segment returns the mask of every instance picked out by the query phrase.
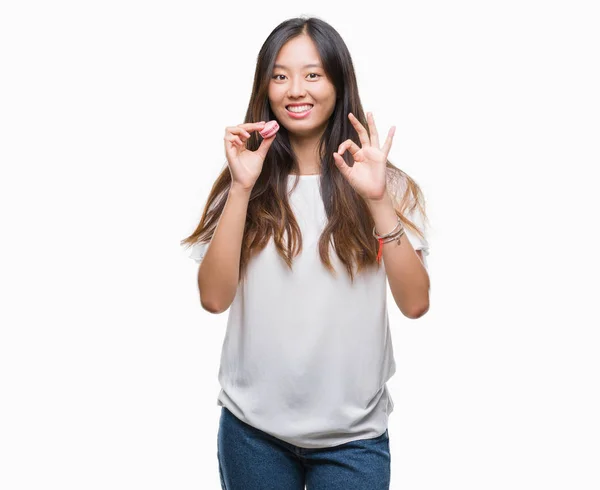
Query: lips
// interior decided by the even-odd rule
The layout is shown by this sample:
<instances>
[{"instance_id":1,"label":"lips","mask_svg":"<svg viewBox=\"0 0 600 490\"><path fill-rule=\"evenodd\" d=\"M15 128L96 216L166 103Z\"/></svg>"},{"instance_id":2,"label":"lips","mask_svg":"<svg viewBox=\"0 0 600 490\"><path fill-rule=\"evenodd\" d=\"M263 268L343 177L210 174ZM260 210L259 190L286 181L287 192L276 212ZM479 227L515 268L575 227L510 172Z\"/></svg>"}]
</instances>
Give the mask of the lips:
<instances>
[{"instance_id":1,"label":"lips","mask_svg":"<svg viewBox=\"0 0 600 490\"><path fill-rule=\"evenodd\" d=\"M314 106L310 104L301 104L304 105L310 105L310 107L308 110L299 113L290 111L288 108L289 106L286 107L286 111L289 116L296 119L303 118L309 115L312 110Z\"/></svg>"}]
</instances>

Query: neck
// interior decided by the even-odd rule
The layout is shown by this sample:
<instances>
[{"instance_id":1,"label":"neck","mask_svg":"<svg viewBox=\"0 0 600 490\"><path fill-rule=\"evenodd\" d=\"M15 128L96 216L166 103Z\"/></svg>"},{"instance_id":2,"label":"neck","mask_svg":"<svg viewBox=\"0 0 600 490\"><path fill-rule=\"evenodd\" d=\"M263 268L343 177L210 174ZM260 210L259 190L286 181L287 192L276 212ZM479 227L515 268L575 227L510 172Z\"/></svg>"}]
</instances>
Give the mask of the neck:
<instances>
[{"instance_id":1,"label":"neck","mask_svg":"<svg viewBox=\"0 0 600 490\"><path fill-rule=\"evenodd\" d=\"M298 173L301 175L311 175L320 174L321 170L321 164L320 157L318 153L318 147L321 136L301 137L290 134L290 143L298 164Z\"/></svg>"}]
</instances>

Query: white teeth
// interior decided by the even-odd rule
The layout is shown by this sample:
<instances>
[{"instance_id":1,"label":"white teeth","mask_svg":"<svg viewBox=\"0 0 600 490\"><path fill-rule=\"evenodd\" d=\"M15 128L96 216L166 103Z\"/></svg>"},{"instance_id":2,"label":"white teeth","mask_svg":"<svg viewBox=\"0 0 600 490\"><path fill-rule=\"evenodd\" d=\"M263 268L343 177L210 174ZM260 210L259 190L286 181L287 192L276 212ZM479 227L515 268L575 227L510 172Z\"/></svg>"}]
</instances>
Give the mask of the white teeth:
<instances>
[{"instance_id":1,"label":"white teeth","mask_svg":"<svg viewBox=\"0 0 600 490\"><path fill-rule=\"evenodd\" d=\"M304 112L308 110L313 106L311 105L306 105L302 106L292 106L288 107L288 110L291 112L299 113Z\"/></svg>"}]
</instances>

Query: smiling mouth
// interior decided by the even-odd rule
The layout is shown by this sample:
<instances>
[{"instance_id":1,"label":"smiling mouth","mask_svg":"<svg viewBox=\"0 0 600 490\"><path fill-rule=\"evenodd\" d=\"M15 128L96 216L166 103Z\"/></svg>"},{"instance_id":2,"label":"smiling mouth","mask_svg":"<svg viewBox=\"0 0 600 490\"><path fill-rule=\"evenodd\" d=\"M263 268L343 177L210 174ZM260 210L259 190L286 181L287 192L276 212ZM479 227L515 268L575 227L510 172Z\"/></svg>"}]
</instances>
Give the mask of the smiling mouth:
<instances>
[{"instance_id":1,"label":"smiling mouth","mask_svg":"<svg viewBox=\"0 0 600 490\"><path fill-rule=\"evenodd\" d=\"M302 108L305 109L298 112L290 110L290 106L286 106L286 111L289 117L293 119L303 119L307 117L311 112L314 106L309 104L308 104L301 106L297 106Z\"/></svg>"},{"instance_id":2,"label":"smiling mouth","mask_svg":"<svg viewBox=\"0 0 600 490\"><path fill-rule=\"evenodd\" d=\"M286 110L295 114L301 114L307 112L313 108L314 106L310 104L306 104L302 106L286 106ZM297 108L302 108L302 110L298 110ZM294 108L294 110L290 109Z\"/></svg>"}]
</instances>

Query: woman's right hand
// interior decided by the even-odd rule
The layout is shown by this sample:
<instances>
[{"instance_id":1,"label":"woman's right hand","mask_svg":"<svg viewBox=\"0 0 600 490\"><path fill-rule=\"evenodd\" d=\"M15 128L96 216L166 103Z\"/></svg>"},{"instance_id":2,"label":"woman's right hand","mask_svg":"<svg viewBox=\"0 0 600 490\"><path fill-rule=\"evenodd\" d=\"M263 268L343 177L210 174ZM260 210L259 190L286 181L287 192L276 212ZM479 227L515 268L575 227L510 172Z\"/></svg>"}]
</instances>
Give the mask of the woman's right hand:
<instances>
[{"instance_id":1,"label":"woman's right hand","mask_svg":"<svg viewBox=\"0 0 600 490\"><path fill-rule=\"evenodd\" d=\"M276 136L276 134L262 141L260 147L255 151L251 151L246 148L246 142L250 137L250 132L255 131L261 131L267 123L263 122L240 124L236 126L226 128L224 140L226 155L232 179L232 186L236 185L247 190L251 190L258 179L262 170L263 163L269 149Z\"/></svg>"}]
</instances>

